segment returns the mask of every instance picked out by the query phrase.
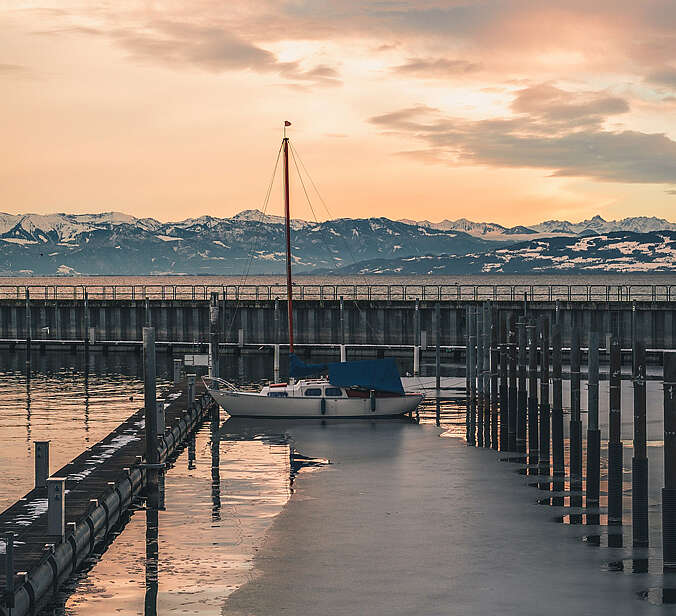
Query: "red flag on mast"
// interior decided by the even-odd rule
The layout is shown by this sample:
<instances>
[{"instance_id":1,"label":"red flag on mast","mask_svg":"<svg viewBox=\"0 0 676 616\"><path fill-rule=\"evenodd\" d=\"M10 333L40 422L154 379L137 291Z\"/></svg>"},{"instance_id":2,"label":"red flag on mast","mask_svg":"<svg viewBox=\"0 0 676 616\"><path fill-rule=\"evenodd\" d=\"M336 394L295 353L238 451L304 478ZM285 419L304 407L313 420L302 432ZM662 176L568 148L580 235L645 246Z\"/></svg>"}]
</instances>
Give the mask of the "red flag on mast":
<instances>
[{"instance_id":1,"label":"red flag on mast","mask_svg":"<svg viewBox=\"0 0 676 616\"><path fill-rule=\"evenodd\" d=\"M291 122L287 121L285 121L284 124L285 127L291 126Z\"/></svg>"}]
</instances>

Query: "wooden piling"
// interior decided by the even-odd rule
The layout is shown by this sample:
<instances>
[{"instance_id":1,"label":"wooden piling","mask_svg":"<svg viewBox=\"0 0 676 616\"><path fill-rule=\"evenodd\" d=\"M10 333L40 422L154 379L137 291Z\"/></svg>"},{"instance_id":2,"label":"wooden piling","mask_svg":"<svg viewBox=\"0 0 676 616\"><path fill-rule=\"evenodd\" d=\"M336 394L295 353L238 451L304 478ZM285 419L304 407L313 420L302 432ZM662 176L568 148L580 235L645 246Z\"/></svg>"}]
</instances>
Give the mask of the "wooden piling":
<instances>
[{"instance_id":1,"label":"wooden piling","mask_svg":"<svg viewBox=\"0 0 676 616\"><path fill-rule=\"evenodd\" d=\"M501 315L499 322L499 338L500 342L499 353L499 405L500 409L499 428L499 447L501 451L506 451L508 447L508 379L507 375L508 371L508 358L507 341L504 315Z\"/></svg>"},{"instance_id":2,"label":"wooden piling","mask_svg":"<svg viewBox=\"0 0 676 616\"><path fill-rule=\"evenodd\" d=\"M623 447L621 439L621 350L618 338L613 334L610 344L609 424L608 465L608 526L622 527L623 499ZM609 542L614 547L622 547L622 533L609 534Z\"/></svg>"},{"instance_id":3,"label":"wooden piling","mask_svg":"<svg viewBox=\"0 0 676 616\"><path fill-rule=\"evenodd\" d=\"M483 319L482 310L477 305L476 312L476 341L477 353L476 370L477 392L476 400L477 416L477 446L483 447L483 415L484 403L483 398L484 394L483 389L483 332Z\"/></svg>"},{"instance_id":4,"label":"wooden piling","mask_svg":"<svg viewBox=\"0 0 676 616\"><path fill-rule=\"evenodd\" d=\"M648 508L648 485L649 481L646 436L646 373L645 344L643 340L638 322L636 322L634 329L633 349L632 353L633 377L633 398L634 430L632 468L632 534L634 547L647 547L649 543Z\"/></svg>"},{"instance_id":5,"label":"wooden piling","mask_svg":"<svg viewBox=\"0 0 676 616\"><path fill-rule=\"evenodd\" d=\"M508 323L508 332L509 340L507 348L508 348L508 451L512 452L516 451L517 411L517 372L516 335L513 317L510 316Z\"/></svg>"},{"instance_id":6,"label":"wooden piling","mask_svg":"<svg viewBox=\"0 0 676 616\"><path fill-rule=\"evenodd\" d=\"M210 376L214 378L219 378L220 374L219 367L219 345L220 341L219 328L219 310L218 293L214 291L211 295L209 311L209 322Z\"/></svg>"},{"instance_id":7,"label":"wooden piling","mask_svg":"<svg viewBox=\"0 0 676 616\"><path fill-rule=\"evenodd\" d=\"M580 366L581 362L580 333L578 328L573 328L571 333L570 374L571 383L570 396L571 411L569 428L570 432L570 467L571 507L580 508L582 504L582 432L580 387L581 379ZM582 523L582 516L578 514L570 514L570 523Z\"/></svg>"},{"instance_id":8,"label":"wooden piling","mask_svg":"<svg viewBox=\"0 0 676 616\"><path fill-rule=\"evenodd\" d=\"M600 524L599 508L600 504L600 440L599 417L599 350L600 340L598 332L589 333L588 356L588 415L587 448L586 489L585 507L587 511L586 524Z\"/></svg>"},{"instance_id":9,"label":"wooden piling","mask_svg":"<svg viewBox=\"0 0 676 616\"><path fill-rule=\"evenodd\" d=\"M46 487L49 475L50 461L49 451L50 441L34 441L34 458L34 484L35 488L41 488Z\"/></svg>"},{"instance_id":10,"label":"wooden piling","mask_svg":"<svg viewBox=\"0 0 676 616\"><path fill-rule=\"evenodd\" d=\"M476 399L477 395L476 366L476 313L475 309L472 305L469 309L468 334L468 351L470 356L469 361L470 401L469 435L468 444L474 446L476 443L476 415L477 403Z\"/></svg>"},{"instance_id":11,"label":"wooden piling","mask_svg":"<svg viewBox=\"0 0 676 616\"><path fill-rule=\"evenodd\" d=\"M144 383L145 432L146 452L146 463L150 465L159 465L159 452L157 430L156 372L155 331L153 327L144 327L143 332Z\"/></svg>"},{"instance_id":12,"label":"wooden piling","mask_svg":"<svg viewBox=\"0 0 676 616\"><path fill-rule=\"evenodd\" d=\"M561 326L560 322L555 321L552 326L552 398L551 421L553 484L554 492L560 492L564 490L565 486L564 428L562 385L562 347ZM552 504L556 506L563 506L564 498L559 496L552 499Z\"/></svg>"},{"instance_id":13,"label":"wooden piling","mask_svg":"<svg viewBox=\"0 0 676 616\"><path fill-rule=\"evenodd\" d=\"M484 414L484 434L483 443L486 448L491 447L490 431L491 423L490 386L490 340L491 314L489 302L484 302L483 309L483 366L484 370L483 375L484 406L483 410Z\"/></svg>"},{"instance_id":14,"label":"wooden piling","mask_svg":"<svg viewBox=\"0 0 676 616\"><path fill-rule=\"evenodd\" d=\"M664 416L664 487L662 491L662 527L663 549L663 567L665 572L676 572L676 351L666 351L663 355Z\"/></svg>"},{"instance_id":15,"label":"wooden piling","mask_svg":"<svg viewBox=\"0 0 676 616\"><path fill-rule=\"evenodd\" d=\"M496 321L496 313L492 312L491 318L490 347L490 375L491 407L491 447L495 450L499 450L499 401L498 378L499 352L497 341L498 341L498 327Z\"/></svg>"},{"instance_id":16,"label":"wooden piling","mask_svg":"<svg viewBox=\"0 0 676 616\"><path fill-rule=\"evenodd\" d=\"M438 301L435 306L435 318L436 322L435 324L436 328L435 337L435 361L436 393L438 399L440 396L440 365L441 361L440 356L441 332L441 309L440 304Z\"/></svg>"},{"instance_id":17,"label":"wooden piling","mask_svg":"<svg viewBox=\"0 0 676 616\"><path fill-rule=\"evenodd\" d=\"M517 417L516 440L516 450L521 453L526 453L527 425L527 400L526 377L527 340L526 337L526 325L524 319L519 319L517 324L518 340L518 372L517 395Z\"/></svg>"},{"instance_id":18,"label":"wooden piling","mask_svg":"<svg viewBox=\"0 0 676 616\"><path fill-rule=\"evenodd\" d=\"M533 475L537 475L537 466L539 462L539 427L538 412L537 381L538 377L537 370L538 363L537 354L537 338L536 327L531 320L531 324L527 326L528 341L529 345L528 368L528 458L529 474Z\"/></svg>"},{"instance_id":19,"label":"wooden piling","mask_svg":"<svg viewBox=\"0 0 676 616\"><path fill-rule=\"evenodd\" d=\"M540 387L539 422L539 459L538 463L539 473L540 477L546 477L546 481L540 481L538 487L542 490L551 490L551 485L549 480L550 470L550 416L549 393L549 320L545 317L540 317L541 366Z\"/></svg>"}]
</instances>

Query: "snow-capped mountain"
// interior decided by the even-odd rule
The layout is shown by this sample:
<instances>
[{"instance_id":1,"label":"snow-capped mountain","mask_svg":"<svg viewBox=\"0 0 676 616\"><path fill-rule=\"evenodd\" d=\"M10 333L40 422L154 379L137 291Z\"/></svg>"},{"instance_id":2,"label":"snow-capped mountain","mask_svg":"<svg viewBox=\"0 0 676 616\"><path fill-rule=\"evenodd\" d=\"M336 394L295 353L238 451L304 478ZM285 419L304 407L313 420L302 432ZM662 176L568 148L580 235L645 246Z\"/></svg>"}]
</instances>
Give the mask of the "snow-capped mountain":
<instances>
[{"instance_id":1,"label":"snow-capped mountain","mask_svg":"<svg viewBox=\"0 0 676 616\"><path fill-rule=\"evenodd\" d=\"M50 275L60 273L103 274L202 273L209 274L282 273L285 266L285 243L283 219L249 211L229 218L202 216L181 221L164 223L151 219L139 219L117 214L91 215L2 215L0 233L0 275ZM348 263L369 259L421 254L428 252L458 254L486 248L489 242L460 232L430 229L408 225L384 218L339 219L318 223L298 220L293 222L292 242L295 271L299 273L321 268L332 269Z\"/></svg>"},{"instance_id":2,"label":"snow-capped mountain","mask_svg":"<svg viewBox=\"0 0 676 616\"><path fill-rule=\"evenodd\" d=\"M431 255L404 257L389 260L381 259L359 263L343 268L339 273L348 275L361 274L444 275L482 273L506 273L511 274L534 273L611 272L676 272L676 231L656 231L645 233L638 233L631 231L617 231L612 233L571 237L551 237L517 243L508 247L494 248L484 252L474 252L463 255Z\"/></svg>"},{"instance_id":3,"label":"snow-capped mountain","mask_svg":"<svg viewBox=\"0 0 676 616\"><path fill-rule=\"evenodd\" d=\"M137 218L123 213L24 215L0 214L0 275L106 274L203 273L207 274L280 273L284 271L285 245L283 218L251 209L229 218L202 216L166 223L150 218ZM537 262L513 255L511 246L538 246L534 242L542 241L553 247L559 246L552 237L564 242L586 241L586 236L610 237L614 232L636 233L659 238L676 225L657 218L632 218L608 222L596 216L583 222L549 221L530 227L519 226L508 228L492 223L474 223L465 219L438 223L390 220L386 218L338 219L321 222L294 220L292 238L294 269L298 273L322 270L328 273L353 263L370 262L365 268L386 272L414 273L425 268L414 264L436 259L440 268L466 267L474 272L476 262L508 272L517 262L521 268L540 267ZM626 266L627 271L638 264L649 269L647 253L640 250L617 258L608 269ZM589 263L573 259L582 256L573 248L559 268L573 267L590 268ZM645 246L656 246L668 251L671 245L645 240ZM664 269L667 256L655 266ZM558 269L553 260L547 267ZM605 258L611 253L600 252Z\"/></svg>"},{"instance_id":4,"label":"snow-capped mountain","mask_svg":"<svg viewBox=\"0 0 676 616\"><path fill-rule=\"evenodd\" d=\"M609 233L617 231L629 231L639 233L644 233L663 230L676 230L676 224L656 217L635 217L606 221L599 214L590 219L581 221L576 223L565 220L549 220L535 225L525 226L505 227L496 223L482 222L475 222L462 218L454 221L446 220L437 223L426 221L401 220L407 224L438 229L462 231L471 235L488 239L495 239L506 240L505 236L509 236L513 239L531 239L527 236L542 237L556 235L587 235L597 233Z\"/></svg>"}]
</instances>

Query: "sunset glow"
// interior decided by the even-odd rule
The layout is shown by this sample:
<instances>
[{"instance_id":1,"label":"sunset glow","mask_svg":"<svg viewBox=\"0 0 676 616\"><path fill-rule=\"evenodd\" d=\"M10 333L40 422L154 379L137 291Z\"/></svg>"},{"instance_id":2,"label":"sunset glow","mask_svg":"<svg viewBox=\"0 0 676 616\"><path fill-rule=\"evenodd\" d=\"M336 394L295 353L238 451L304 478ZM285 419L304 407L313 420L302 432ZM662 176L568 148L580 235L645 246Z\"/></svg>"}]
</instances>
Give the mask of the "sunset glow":
<instances>
[{"instance_id":1,"label":"sunset glow","mask_svg":"<svg viewBox=\"0 0 676 616\"><path fill-rule=\"evenodd\" d=\"M285 119L292 121L291 137L331 210L316 209L317 216L492 220L507 225L530 224L551 218L583 219L598 213L607 218L645 215L676 219L676 5L668 0L643 2L529 2L387 1L383 2L235 1L78 3L60 2L3 2L0 9L0 84L3 106L0 185L3 212L94 212L116 210L167 221L205 214L225 216L262 205ZM293 214L310 220L313 215L299 198ZM278 195L270 211L281 212Z\"/></svg>"}]
</instances>

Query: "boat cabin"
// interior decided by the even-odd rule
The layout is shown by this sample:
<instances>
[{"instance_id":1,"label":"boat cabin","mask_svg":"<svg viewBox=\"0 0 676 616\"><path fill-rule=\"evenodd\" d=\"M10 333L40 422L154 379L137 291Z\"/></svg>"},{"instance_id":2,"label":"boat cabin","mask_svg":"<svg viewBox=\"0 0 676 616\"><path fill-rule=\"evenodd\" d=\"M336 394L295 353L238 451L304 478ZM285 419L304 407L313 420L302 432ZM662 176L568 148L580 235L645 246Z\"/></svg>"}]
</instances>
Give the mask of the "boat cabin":
<instances>
[{"instance_id":1,"label":"boat cabin","mask_svg":"<svg viewBox=\"0 0 676 616\"><path fill-rule=\"evenodd\" d=\"M334 386L325 379L302 379L292 383L281 383L271 384L265 387L261 390L261 394L270 397L284 397L319 398L344 398L349 396L344 388Z\"/></svg>"}]
</instances>

